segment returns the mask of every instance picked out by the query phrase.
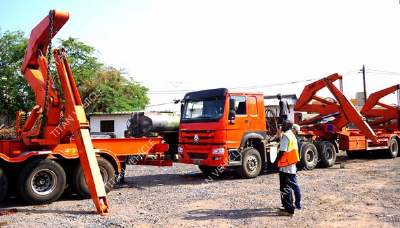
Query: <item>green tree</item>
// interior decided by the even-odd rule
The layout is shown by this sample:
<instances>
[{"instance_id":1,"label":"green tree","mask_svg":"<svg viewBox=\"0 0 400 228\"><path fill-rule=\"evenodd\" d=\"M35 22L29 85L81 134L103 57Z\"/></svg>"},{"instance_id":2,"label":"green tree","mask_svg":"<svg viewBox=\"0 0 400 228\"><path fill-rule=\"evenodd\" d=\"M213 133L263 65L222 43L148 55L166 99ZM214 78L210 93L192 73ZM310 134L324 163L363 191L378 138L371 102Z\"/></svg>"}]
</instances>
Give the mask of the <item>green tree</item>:
<instances>
[{"instance_id":1,"label":"green tree","mask_svg":"<svg viewBox=\"0 0 400 228\"><path fill-rule=\"evenodd\" d=\"M133 81L131 77L127 78L123 70L117 70L112 67L104 67L99 71L97 73L96 78L93 79L83 80L88 89L83 97L84 103L88 104L87 112L105 112L128 111L143 110L149 102L149 98L147 96L148 89ZM92 99L97 97L99 99ZM93 103L93 105L89 104Z\"/></svg>"},{"instance_id":2,"label":"green tree","mask_svg":"<svg viewBox=\"0 0 400 228\"><path fill-rule=\"evenodd\" d=\"M59 47L63 47L66 51L69 64L82 100L86 108L86 113L98 112L133 111L143 109L149 102L147 95L148 89L137 83L122 70L118 70L112 67L108 67L101 63L95 55L98 53L95 48L87 45L75 38L69 37L67 40L58 39ZM7 31L3 34L0 29L0 112L14 113L19 110L30 111L35 104L35 94L23 76L20 72L26 48L28 43L28 39L24 37L24 33L20 31L13 32ZM54 79L58 82L57 72L55 68L54 60L52 57L51 62L51 71ZM58 85L58 90L61 95L61 89Z\"/></svg>"},{"instance_id":3,"label":"green tree","mask_svg":"<svg viewBox=\"0 0 400 228\"><path fill-rule=\"evenodd\" d=\"M98 58L94 55L98 53L95 48L87 45L80 41L76 38L69 37L68 39L57 39L60 44L59 47L65 49L67 53L67 58L72 72L75 80L79 89L84 91L86 89L82 81L86 79L92 79L97 73L101 68L104 64L100 63Z\"/></svg>"},{"instance_id":4,"label":"green tree","mask_svg":"<svg viewBox=\"0 0 400 228\"><path fill-rule=\"evenodd\" d=\"M95 55L98 53L95 48L87 45L75 38L70 37L66 40L58 39L60 46L66 50L69 64L87 113L98 112L134 111L144 109L149 102L147 95L148 89L142 86L126 74L123 69L119 70L102 64Z\"/></svg>"},{"instance_id":5,"label":"green tree","mask_svg":"<svg viewBox=\"0 0 400 228\"><path fill-rule=\"evenodd\" d=\"M0 29L0 102L0 112L7 112L11 114L18 110L31 110L34 105L35 100L33 91L20 72L24 56L28 41L28 39L24 37L24 33L21 31L12 32L8 31L2 33Z\"/></svg>"}]
</instances>

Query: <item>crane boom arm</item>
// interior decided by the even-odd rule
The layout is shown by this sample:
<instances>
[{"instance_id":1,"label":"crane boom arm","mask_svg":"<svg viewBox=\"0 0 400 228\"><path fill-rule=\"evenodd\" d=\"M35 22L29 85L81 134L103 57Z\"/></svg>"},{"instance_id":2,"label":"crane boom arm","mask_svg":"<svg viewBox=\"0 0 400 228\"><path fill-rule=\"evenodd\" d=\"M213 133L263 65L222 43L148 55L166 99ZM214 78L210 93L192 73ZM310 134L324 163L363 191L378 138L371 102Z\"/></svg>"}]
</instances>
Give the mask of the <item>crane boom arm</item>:
<instances>
[{"instance_id":1,"label":"crane boom arm","mask_svg":"<svg viewBox=\"0 0 400 228\"><path fill-rule=\"evenodd\" d=\"M70 15L66 12L51 10L48 16L41 21L32 31L21 71L34 91L37 103L34 109L33 118L27 120L28 126L25 124L20 133L20 138L22 138L25 144L56 145L69 142L72 135L74 135L86 183L98 213L103 215L108 213L108 206L105 189L89 132L89 123L86 117L85 111L69 66L64 49L56 49L53 51L54 59L65 101L64 106L64 111L61 113L61 102L56 91L51 88L52 82L50 79L50 88L46 86L47 72L48 64L46 60L43 56L47 51L47 45L52 41L50 40L65 23ZM42 110L42 106L47 98L49 101L49 109L44 114L48 116L47 121L42 122L45 126L45 132L43 138L36 138L31 136L37 136L37 132L31 132L30 129L39 117ZM62 131L53 131L60 126L62 126ZM64 116L63 122L59 121L61 116ZM48 89L48 94L42 91ZM51 29L49 23L53 25Z\"/></svg>"},{"instance_id":2,"label":"crane boom arm","mask_svg":"<svg viewBox=\"0 0 400 228\"><path fill-rule=\"evenodd\" d=\"M357 110L356 110L352 104L343 94L333 83L335 81L342 78L342 76L336 73L327 77L306 85L296 104L294 108L295 111L304 111L305 108L309 106L308 104L311 100L315 99L322 102L323 105L316 106L312 106L316 109L313 111L326 115L326 110L329 110L325 107L330 107L329 111L330 110L339 112L339 119L336 121L334 121L336 129L338 129L344 126L349 123L354 123L374 144L378 144L379 141L374 132ZM316 93L324 87L327 87L340 105L338 105L329 101L324 102L324 100L316 96Z\"/></svg>"}]
</instances>

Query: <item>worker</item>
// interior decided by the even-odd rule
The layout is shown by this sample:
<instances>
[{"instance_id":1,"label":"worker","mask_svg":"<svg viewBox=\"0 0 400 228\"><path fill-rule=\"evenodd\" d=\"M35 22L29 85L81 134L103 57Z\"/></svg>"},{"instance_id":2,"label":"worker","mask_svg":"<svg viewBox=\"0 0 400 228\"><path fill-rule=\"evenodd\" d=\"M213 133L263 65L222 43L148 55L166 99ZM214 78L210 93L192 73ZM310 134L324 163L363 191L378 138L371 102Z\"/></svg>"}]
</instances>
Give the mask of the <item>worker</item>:
<instances>
[{"instance_id":1,"label":"worker","mask_svg":"<svg viewBox=\"0 0 400 228\"><path fill-rule=\"evenodd\" d=\"M121 163L121 171L117 176L118 180L117 178L117 183L120 184L127 184L124 179L125 174L126 170L126 164L128 161L128 156L126 156L125 161ZM124 138L131 138L131 136L129 130L125 130L124 133Z\"/></svg>"},{"instance_id":2,"label":"worker","mask_svg":"<svg viewBox=\"0 0 400 228\"><path fill-rule=\"evenodd\" d=\"M131 138L131 136L129 130L125 130L124 133L124 138Z\"/></svg>"},{"instance_id":3,"label":"worker","mask_svg":"<svg viewBox=\"0 0 400 228\"><path fill-rule=\"evenodd\" d=\"M301 158L300 154L301 144L300 137L299 139L298 134L300 131L300 126L297 124L293 124L292 131L296 138L298 145L299 153L299 157Z\"/></svg>"},{"instance_id":4,"label":"worker","mask_svg":"<svg viewBox=\"0 0 400 228\"><path fill-rule=\"evenodd\" d=\"M295 207L297 210L301 210L302 209L301 198L301 193L300 188L298 182L297 174L296 174L294 180L295 180L292 186L295 198ZM297 124L293 124L293 126L292 131L295 136L297 140L298 147L299 159L301 158L300 150L301 148L301 142L299 136L298 138L298 134L300 130L300 126ZM296 172L297 172L297 166L296 168Z\"/></svg>"},{"instance_id":5,"label":"worker","mask_svg":"<svg viewBox=\"0 0 400 228\"><path fill-rule=\"evenodd\" d=\"M293 190L292 186L295 182L297 167L296 169L296 164L299 160L298 147L296 138L292 131L293 126L293 122L289 120L285 120L282 124L283 135L280 141L279 152L272 166L275 167L279 167L280 190L281 200L284 210L280 210L279 215L288 216L294 216L295 207L293 203Z\"/></svg>"},{"instance_id":6,"label":"worker","mask_svg":"<svg viewBox=\"0 0 400 228\"><path fill-rule=\"evenodd\" d=\"M278 92L277 97L279 101L279 112L280 122L282 123L286 120L288 119L288 113L290 113L290 108L288 103L284 98L282 101L282 94Z\"/></svg>"},{"instance_id":7,"label":"worker","mask_svg":"<svg viewBox=\"0 0 400 228\"><path fill-rule=\"evenodd\" d=\"M301 193L300 188L298 182L297 173L294 179L295 180L291 187L292 187L294 193L295 199L295 204L294 202L295 208L295 209L300 210L302 209L301 198ZM298 138L298 133L300 130L300 126L297 124L293 124L292 131L296 138L298 146L299 158L301 158L300 154L301 142L299 136ZM278 130L277 137L278 139L282 138L282 133L279 131ZM284 210L284 206L283 205L279 207L280 210ZM297 172L297 166L296 168L296 174Z\"/></svg>"}]
</instances>

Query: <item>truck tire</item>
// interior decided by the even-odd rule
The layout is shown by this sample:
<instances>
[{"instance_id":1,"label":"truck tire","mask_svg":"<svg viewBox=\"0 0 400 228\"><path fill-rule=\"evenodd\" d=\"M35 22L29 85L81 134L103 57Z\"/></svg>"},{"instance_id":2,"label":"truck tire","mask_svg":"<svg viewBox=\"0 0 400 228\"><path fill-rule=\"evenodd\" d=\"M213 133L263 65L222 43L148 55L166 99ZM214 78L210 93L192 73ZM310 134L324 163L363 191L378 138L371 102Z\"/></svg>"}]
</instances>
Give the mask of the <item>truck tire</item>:
<instances>
[{"instance_id":1,"label":"truck tire","mask_svg":"<svg viewBox=\"0 0 400 228\"><path fill-rule=\"evenodd\" d=\"M111 191L115 184L115 171L112 165L109 161L102 157L97 157L97 161L99 166L101 176L103 179L103 181L105 188L106 193L109 193ZM74 171L72 179L72 185L75 192L80 196L84 198L90 199L91 197L90 192L85 180L84 175L80 161L75 168Z\"/></svg>"},{"instance_id":2,"label":"truck tire","mask_svg":"<svg viewBox=\"0 0 400 228\"><path fill-rule=\"evenodd\" d=\"M0 168L0 203L2 202L7 195L8 189L8 180L6 175L4 171Z\"/></svg>"},{"instance_id":3,"label":"truck tire","mask_svg":"<svg viewBox=\"0 0 400 228\"><path fill-rule=\"evenodd\" d=\"M315 168L318 163L318 152L316 148L313 143L307 142L303 142L300 151L300 160L297 164L297 168L300 170L311 170Z\"/></svg>"},{"instance_id":4,"label":"truck tire","mask_svg":"<svg viewBox=\"0 0 400 228\"><path fill-rule=\"evenodd\" d=\"M250 147L245 149L244 150L242 154L242 165L237 167L237 173L238 173L240 177L247 179L254 178L259 175L260 172L262 167L262 162L260 154L256 149Z\"/></svg>"},{"instance_id":5,"label":"truck tire","mask_svg":"<svg viewBox=\"0 0 400 228\"><path fill-rule=\"evenodd\" d=\"M66 175L64 169L56 162L52 160L48 159L42 160L35 160L27 164L21 171L18 178L18 191L23 199L32 204L46 204L51 203L57 200L63 193L66 186Z\"/></svg>"},{"instance_id":6,"label":"truck tire","mask_svg":"<svg viewBox=\"0 0 400 228\"><path fill-rule=\"evenodd\" d=\"M332 143L328 141L324 141L319 144L318 153L319 159L320 159L319 163L318 163L320 167L324 168L331 167L333 166L336 160L336 151L335 147Z\"/></svg>"},{"instance_id":7,"label":"truck tire","mask_svg":"<svg viewBox=\"0 0 400 228\"><path fill-rule=\"evenodd\" d=\"M386 154L388 158L396 158L398 155L399 150L398 141L397 142L396 138L392 137L390 141L390 143L389 147L386 151Z\"/></svg>"},{"instance_id":8,"label":"truck tire","mask_svg":"<svg viewBox=\"0 0 400 228\"><path fill-rule=\"evenodd\" d=\"M400 138L395 139L397 140L398 145L400 145ZM400 153L399 152L397 156L400 157Z\"/></svg>"},{"instance_id":9,"label":"truck tire","mask_svg":"<svg viewBox=\"0 0 400 228\"><path fill-rule=\"evenodd\" d=\"M204 174L209 175L213 173L214 171L214 173L218 172L216 170L217 167L202 165L197 166L199 167L199 168Z\"/></svg>"}]
</instances>

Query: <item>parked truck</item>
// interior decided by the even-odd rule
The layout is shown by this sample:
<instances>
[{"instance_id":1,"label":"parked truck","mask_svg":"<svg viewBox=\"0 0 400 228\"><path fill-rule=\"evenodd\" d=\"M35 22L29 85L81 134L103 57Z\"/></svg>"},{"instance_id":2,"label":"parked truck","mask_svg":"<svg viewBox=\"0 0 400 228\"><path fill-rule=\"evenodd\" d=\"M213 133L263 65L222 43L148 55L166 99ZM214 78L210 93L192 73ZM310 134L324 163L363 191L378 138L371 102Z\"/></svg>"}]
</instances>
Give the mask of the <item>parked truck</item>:
<instances>
[{"instance_id":1,"label":"parked truck","mask_svg":"<svg viewBox=\"0 0 400 228\"><path fill-rule=\"evenodd\" d=\"M189 92L184 96L180 124L178 154L180 163L193 164L198 165L201 171L208 174L218 171L220 167L235 169L242 178L254 178L264 169L268 169L276 157L279 143L275 136L278 126L276 122L266 117L266 113L271 114L264 108L264 98L263 93L231 91L225 88ZM376 95L372 94L367 102L362 116L344 96L332 83L342 76L335 74L307 85L296 103L295 110L300 111L320 113L317 117L297 123L303 126L300 135L301 140L299 169L313 170L317 165L321 167L330 167L336 162L336 154L341 150L346 150L348 154L352 155L354 151L378 149L384 151L391 157L396 157L398 153L399 131L398 107L387 106L377 101L377 97L399 87L392 87L390 91L381 92ZM325 86L329 87L337 100L323 99L314 94ZM351 123L358 128L350 130L345 127ZM373 108L377 103L386 108L386 110ZM308 104L313 99L320 101L320 104ZM374 118L373 122L366 122L364 118Z\"/></svg>"},{"instance_id":2,"label":"parked truck","mask_svg":"<svg viewBox=\"0 0 400 228\"><path fill-rule=\"evenodd\" d=\"M336 154L339 150L345 151L349 157L354 157L363 153L374 151L390 158L394 158L398 156L398 150L400 132L399 113L400 110L398 106L389 105L379 102L382 98L396 91L399 95L399 85L395 85L371 94L359 112L353 105L334 84L335 81L342 80L342 76L338 74L334 74L306 85L294 108L295 111L311 112L317 114L312 118L298 123L302 128L302 140L306 142L308 150L301 151L304 158L299 164L307 169L313 169L318 163L325 167L331 166L335 162ZM317 95L317 92L326 87L330 91L334 98L323 98ZM350 123L353 127L347 127Z\"/></svg>"},{"instance_id":3,"label":"parked truck","mask_svg":"<svg viewBox=\"0 0 400 228\"><path fill-rule=\"evenodd\" d=\"M264 98L262 93L245 92L239 92L231 91L225 88L214 89L192 92L186 94L183 99L183 107L180 121L178 154L180 163L193 164L198 165L201 171L205 173L211 173L218 167L226 167L236 169L239 175L245 178L252 178L258 176L262 169L267 169L277 153L277 143L269 141L267 136L266 121L264 103Z\"/></svg>"},{"instance_id":4,"label":"parked truck","mask_svg":"<svg viewBox=\"0 0 400 228\"><path fill-rule=\"evenodd\" d=\"M66 57L66 52L63 48L51 50L51 40L69 19L69 13L51 9L48 16L43 19L32 31L22 66L21 72L32 88L35 94L36 104L30 112L18 111L17 116L16 139L0 140L0 202L8 195L16 192L30 204L43 204L50 203L58 199L69 188L84 198L92 198L98 214L107 214L109 210L106 195L115 184L115 174L121 172L121 163L125 162L127 156L131 156L131 162L135 164L164 166L172 165L172 161L164 161L164 151L168 151L168 144L163 144L162 137L122 139L91 139L89 132L89 123L86 118L85 111ZM53 55L64 98L60 97L55 88L48 64L51 52ZM49 53L46 60L46 53ZM146 158L151 155L151 159Z\"/></svg>"}]
</instances>

